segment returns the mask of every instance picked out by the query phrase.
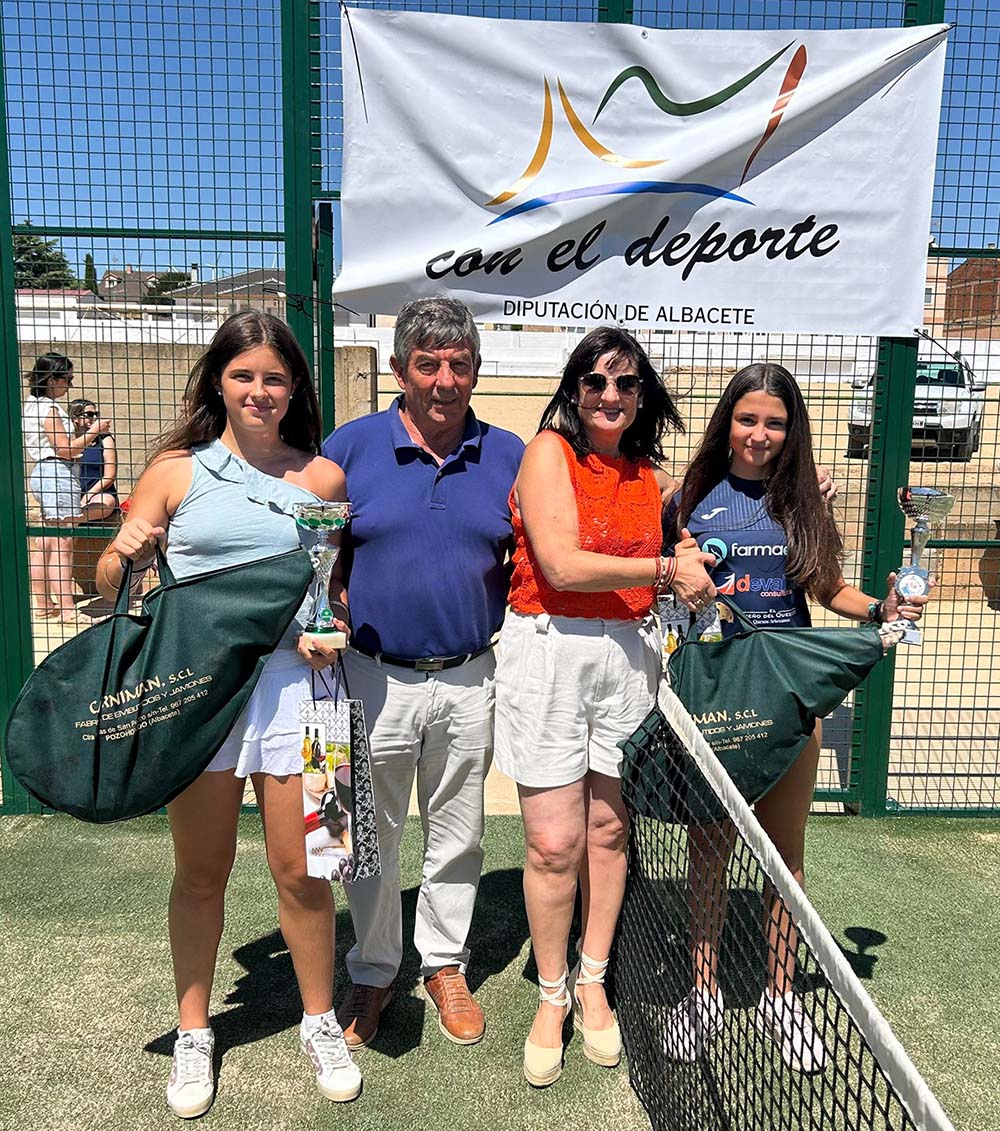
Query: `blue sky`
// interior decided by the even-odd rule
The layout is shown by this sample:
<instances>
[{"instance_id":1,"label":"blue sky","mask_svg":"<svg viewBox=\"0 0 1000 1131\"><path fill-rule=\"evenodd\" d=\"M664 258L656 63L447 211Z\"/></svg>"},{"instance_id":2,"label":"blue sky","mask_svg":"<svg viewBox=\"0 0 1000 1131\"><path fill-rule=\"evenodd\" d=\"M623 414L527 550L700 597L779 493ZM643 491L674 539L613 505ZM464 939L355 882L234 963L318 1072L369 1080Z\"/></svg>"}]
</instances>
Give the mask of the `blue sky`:
<instances>
[{"instance_id":1,"label":"blue sky","mask_svg":"<svg viewBox=\"0 0 1000 1131\"><path fill-rule=\"evenodd\" d=\"M202 0L107 0L103 3L8 0L2 4L14 221L94 228L94 236L61 240L72 265L82 272L83 255L93 253L99 272L110 265L165 269L199 262L205 275L280 263L280 245L264 242L109 239L98 230L109 226L273 231L283 227L279 0L242 0L224 4ZM940 244L977 246L1000 241L1000 88L1000 7L991 0L965 0L947 6L945 18L958 24L951 37L932 229ZM803 0L647 0L636 4L634 22L650 26L816 27L896 25L901 21L902 0L818 2ZM325 189L337 189L339 179L339 28L336 3L326 0L321 9ZM595 4L479 4L439 3L438 10L478 15L595 20ZM376 5L418 8L420 3Z\"/></svg>"}]
</instances>

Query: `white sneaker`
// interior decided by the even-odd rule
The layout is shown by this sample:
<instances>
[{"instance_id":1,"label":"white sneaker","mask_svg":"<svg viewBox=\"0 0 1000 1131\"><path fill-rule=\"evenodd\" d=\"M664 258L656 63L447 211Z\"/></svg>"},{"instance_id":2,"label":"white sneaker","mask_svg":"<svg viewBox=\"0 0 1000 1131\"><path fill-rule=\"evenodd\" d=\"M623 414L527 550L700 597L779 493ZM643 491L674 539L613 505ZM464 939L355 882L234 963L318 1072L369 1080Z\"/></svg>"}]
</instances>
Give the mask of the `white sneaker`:
<instances>
[{"instance_id":1,"label":"white sneaker","mask_svg":"<svg viewBox=\"0 0 1000 1131\"><path fill-rule=\"evenodd\" d=\"M182 1118L195 1118L205 1113L212 1104L214 1096L213 1056L214 1044L214 1034L210 1028L179 1030L174 1048L172 1066L167 1088L167 1102L173 1113Z\"/></svg>"},{"instance_id":2,"label":"white sneaker","mask_svg":"<svg viewBox=\"0 0 1000 1131\"><path fill-rule=\"evenodd\" d=\"M778 1044L780 1053L787 1066L794 1070L809 1074L821 1072L825 1065L827 1054L825 1047L804 1008L801 1000L790 991L782 996L771 996L765 988L757 1007L755 1020L758 1032L768 1035Z\"/></svg>"},{"instance_id":3,"label":"white sneaker","mask_svg":"<svg viewBox=\"0 0 1000 1131\"><path fill-rule=\"evenodd\" d=\"M303 1052L310 1058L316 1071L318 1088L325 1097L336 1102L347 1102L356 1098L361 1092L362 1078L360 1070L353 1060L345 1041L342 1030L332 1010L322 1020L317 1027L307 1030L305 1019L300 1026L300 1041Z\"/></svg>"},{"instance_id":4,"label":"white sneaker","mask_svg":"<svg viewBox=\"0 0 1000 1131\"><path fill-rule=\"evenodd\" d=\"M720 990L713 995L706 989L693 988L671 1012L668 1017L664 1042L667 1056L672 1060L684 1063L693 1063L702 1053L706 1042L721 1029L723 1020L723 998Z\"/></svg>"}]
</instances>

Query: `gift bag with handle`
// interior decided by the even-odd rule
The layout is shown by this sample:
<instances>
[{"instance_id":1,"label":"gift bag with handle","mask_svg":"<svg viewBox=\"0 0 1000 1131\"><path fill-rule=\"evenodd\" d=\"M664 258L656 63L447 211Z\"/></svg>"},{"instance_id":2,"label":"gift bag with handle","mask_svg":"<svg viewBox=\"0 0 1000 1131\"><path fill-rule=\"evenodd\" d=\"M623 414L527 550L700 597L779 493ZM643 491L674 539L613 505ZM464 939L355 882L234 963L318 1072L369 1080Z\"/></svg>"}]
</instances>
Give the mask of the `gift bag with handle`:
<instances>
[{"instance_id":1,"label":"gift bag with handle","mask_svg":"<svg viewBox=\"0 0 1000 1131\"><path fill-rule=\"evenodd\" d=\"M308 875L347 882L379 875L381 871L369 748L362 700L350 698L342 663L337 664L331 686L323 675L312 674L312 697L302 701L299 710L299 739L302 758L302 788Z\"/></svg>"}]
</instances>

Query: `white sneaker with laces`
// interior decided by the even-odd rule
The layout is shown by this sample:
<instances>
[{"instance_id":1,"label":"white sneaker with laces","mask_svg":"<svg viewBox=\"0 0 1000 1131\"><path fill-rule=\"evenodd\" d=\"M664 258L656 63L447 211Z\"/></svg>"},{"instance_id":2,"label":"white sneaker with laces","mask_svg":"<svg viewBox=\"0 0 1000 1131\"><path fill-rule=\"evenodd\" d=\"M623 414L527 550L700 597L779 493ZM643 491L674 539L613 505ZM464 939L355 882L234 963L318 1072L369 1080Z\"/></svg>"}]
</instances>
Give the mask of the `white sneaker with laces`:
<instances>
[{"instance_id":1,"label":"white sneaker with laces","mask_svg":"<svg viewBox=\"0 0 1000 1131\"><path fill-rule=\"evenodd\" d=\"M212 1104L214 1096L213 1052L214 1048L214 1034L210 1028L185 1030L178 1029L178 1035L174 1046L172 1066L167 1088L167 1102L172 1111L181 1118L195 1118L205 1113Z\"/></svg>"},{"instance_id":2,"label":"white sneaker with laces","mask_svg":"<svg viewBox=\"0 0 1000 1131\"><path fill-rule=\"evenodd\" d=\"M300 1028L300 1041L303 1052L309 1057L316 1071L318 1088L325 1097L336 1102L347 1102L356 1098L361 1092L362 1078L360 1070L353 1060L344 1038L343 1031L331 1010L315 1027L308 1026L304 1018Z\"/></svg>"},{"instance_id":3,"label":"white sneaker with laces","mask_svg":"<svg viewBox=\"0 0 1000 1131\"><path fill-rule=\"evenodd\" d=\"M670 1059L682 1063L692 1063L702 1054L706 1042L722 1028L724 1006L722 992L718 989L714 995L704 988L694 987L668 1015L665 1037L665 1052Z\"/></svg>"},{"instance_id":4,"label":"white sneaker with laces","mask_svg":"<svg viewBox=\"0 0 1000 1131\"><path fill-rule=\"evenodd\" d=\"M802 1001L790 991L780 996L771 996L766 989L761 996L756 1012L756 1026L759 1032L770 1036L778 1045L781 1056L789 1068L808 1074L821 1072L825 1066L827 1054L825 1047L804 1009Z\"/></svg>"}]
</instances>

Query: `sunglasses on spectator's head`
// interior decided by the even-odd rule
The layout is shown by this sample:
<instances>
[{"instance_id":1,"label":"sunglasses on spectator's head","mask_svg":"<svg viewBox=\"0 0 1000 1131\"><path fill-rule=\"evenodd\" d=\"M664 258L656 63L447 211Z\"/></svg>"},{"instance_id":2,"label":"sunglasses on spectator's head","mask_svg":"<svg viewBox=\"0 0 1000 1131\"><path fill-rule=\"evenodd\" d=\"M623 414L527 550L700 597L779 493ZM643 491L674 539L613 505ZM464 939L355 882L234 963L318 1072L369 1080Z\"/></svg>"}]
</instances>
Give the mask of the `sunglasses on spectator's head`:
<instances>
[{"instance_id":1,"label":"sunglasses on spectator's head","mask_svg":"<svg viewBox=\"0 0 1000 1131\"><path fill-rule=\"evenodd\" d=\"M580 384L585 393L596 395L602 395L609 381L615 386L619 396L632 396L637 394L641 385L641 377L634 374L627 374L616 377L611 377L598 373L589 373L580 376Z\"/></svg>"}]
</instances>

